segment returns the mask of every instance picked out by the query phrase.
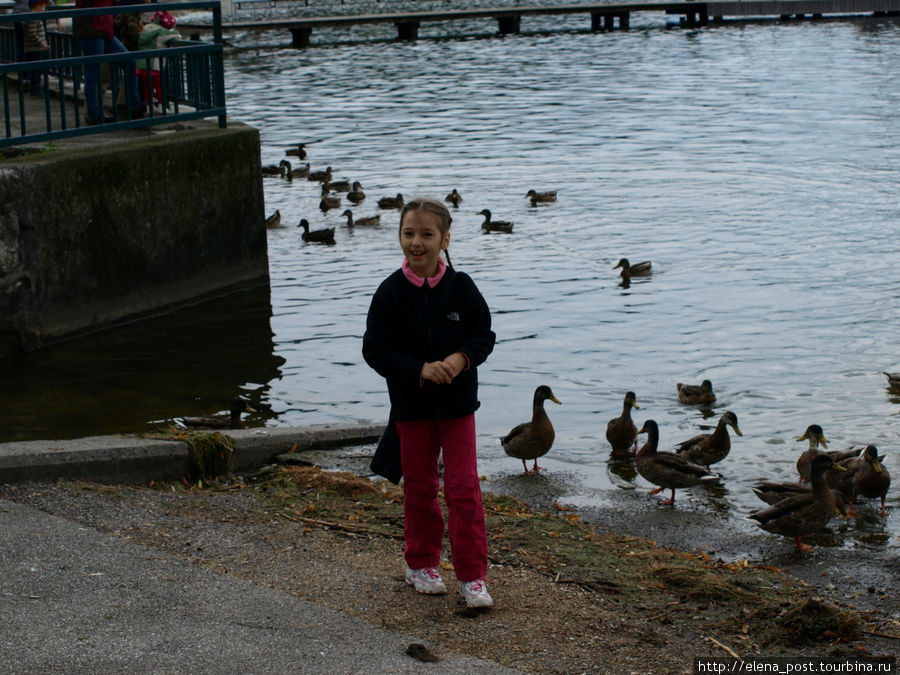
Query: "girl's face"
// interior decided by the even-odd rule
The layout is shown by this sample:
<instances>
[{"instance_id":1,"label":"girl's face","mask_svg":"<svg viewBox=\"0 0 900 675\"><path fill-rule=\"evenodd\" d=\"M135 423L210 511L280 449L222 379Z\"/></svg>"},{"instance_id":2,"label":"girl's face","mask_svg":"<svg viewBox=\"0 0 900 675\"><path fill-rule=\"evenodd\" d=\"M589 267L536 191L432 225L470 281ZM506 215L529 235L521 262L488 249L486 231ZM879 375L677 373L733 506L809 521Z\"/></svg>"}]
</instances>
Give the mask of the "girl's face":
<instances>
[{"instance_id":1,"label":"girl's face","mask_svg":"<svg viewBox=\"0 0 900 675\"><path fill-rule=\"evenodd\" d=\"M437 215L421 209L407 212L400 227L399 237L401 248L412 271L420 277L427 278L434 276L437 272L440 252L449 246L450 238L450 232L442 233L439 226L440 220Z\"/></svg>"}]
</instances>

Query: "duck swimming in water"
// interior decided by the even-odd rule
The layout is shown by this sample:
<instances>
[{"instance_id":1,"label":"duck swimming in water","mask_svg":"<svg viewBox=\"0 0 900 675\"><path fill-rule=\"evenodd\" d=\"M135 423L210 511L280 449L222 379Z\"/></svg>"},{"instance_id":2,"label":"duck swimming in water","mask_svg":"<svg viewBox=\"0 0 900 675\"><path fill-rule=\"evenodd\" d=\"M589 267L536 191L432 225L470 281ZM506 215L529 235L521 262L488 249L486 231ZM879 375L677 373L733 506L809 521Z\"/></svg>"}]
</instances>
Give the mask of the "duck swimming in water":
<instances>
[{"instance_id":1,"label":"duck swimming in water","mask_svg":"<svg viewBox=\"0 0 900 675\"><path fill-rule=\"evenodd\" d=\"M304 242L323 243L332 245L335 244L334 234L336 228L325 228L317 230L310 230L310 225L306 219L301 219L298 226L304 230L301 237Z\"/></svg>"},{"instance_id":2,"label":"duck swimming in water","mask_svg":"<svg viewBox=\"0 0 900 675\"><path fill-rule=\"evenodd\" d=\"M485 232L493 232L512 233L514 225L513 223L505 221L493 221L491 211L487 209L484 209L475 215L483 215L485 219L480 228Z\"/></svg>"},{"instance_id":3,"label":"duck swimming in water","mask_svg":"<svg viewBox=\"0 0 900 675\"><path fill-rule=\"evenodd\" d=\"M378 204L379 208L386 209L393 208L402 209L405 204L404 199L401 193L397 193L396 197L384 197L378 200Z\"/></svg>"},{"instance_id":4,"label":"duck swimming in water","mask_svg":"<svg viewBox=\"0 0 900 675\"><path fill-rule=\"evenodd\" d=\"M347 218L347 226L350 227L358 226L362 227L371 226L376 226L380 225L380 215L365 217L354 220L354 219L351 209L346 209L341 215Z\"/></svg>"},{"instance_id":5,"label":"duck swimming in water","mask_svg":"<svg viewBox=\"0 0 900 675\"><path fill-rule=\"evenodd\" d=\"M532 189L524 197L530 199L532 207L536 207L540 203L549 203L557 201L557 191L545 191L539 192Z\"/></svg>"},{"instance_id":6,"label":"duck swimming in water","mask_svg":"<svg viewBox=\"0 0 900 675\"><path fill-rule=\"evenodd\" d=\"M725 458L730 452L731 442L727 427L731 426L738 436L743 436L738 425L737 415L728 410L721 416L715 429L711 434L700 434L676 445L676 453L690 461L707 467Z\"/></svg>"},{"instance_id":7,"label":"duck swimming in water","mask_svg":"<svg viewBox=\"0 0 900 675\"><path fill-rule=\"evenodd\" d=\"M621 416L609 420L606 431L606 437L614 453L622 453L634 447L635 453L637 449L637 436L638 430L631 417L632 408L639 409L634 392L628 391L625 395L623 403L623 410Z\"/></svg>"},{"instance_id":8,"label":"duck swimming in water","mask_svg":"<svg viewBox=\"0 0 900 675\"><path fill-rule=\"evenodd\" d=\"M704 380L700 385L696 385L677 383L676 388L680 402L685 404L696 405L712 405L716 400L716 396L713 391L712 385L710 380Z\"/></svg>"},{"instance_id":9,"label":"duck swimming in water","mask_svg":"<svg viewBox=\"0 0 900 675\"><path fill-rule=\"evenodd\" d=\"M538 458L546 454L552 446L555 436L554 428L543 406L545 400L550 400L558 404L562 403L555 396L549 386L541 385L534 391L531 421L516 425L506 436L501 439L501 444L507 455L521 460L526 474L538 473L541 469L537 462ZM534 460L534 466L530 471L527 466L526 460Z\"/></svg>"},{"instance_id":10,"label":"duck swimming in water","mask_svg":"<svg viewBox=\"0 0 900 675\"><path fill-rule=\"evenodd\" d=\"M458 207L463 200L461 196L455 188L445 197L445 201L451 204L455 207Z\"/></svg>"}]
</instances>

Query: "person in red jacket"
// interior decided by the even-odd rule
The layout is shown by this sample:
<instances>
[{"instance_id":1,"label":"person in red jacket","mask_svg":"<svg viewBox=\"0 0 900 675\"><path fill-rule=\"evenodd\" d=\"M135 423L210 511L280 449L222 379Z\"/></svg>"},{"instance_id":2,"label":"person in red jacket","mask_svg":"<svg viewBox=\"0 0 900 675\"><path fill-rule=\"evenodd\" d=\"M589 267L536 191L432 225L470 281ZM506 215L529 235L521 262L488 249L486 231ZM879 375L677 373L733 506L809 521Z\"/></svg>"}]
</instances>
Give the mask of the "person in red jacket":
<instances>
[{"instance_id":1,"label":"person in red jacket","mask_svg":"<svg viewBox=\"0 0 900 675\"><path fill-rule=\"evenodd\" d=\"M129 51L115 35L114 29L115 23L114 16L110 14L75 18L74 35L78 39L84 56L91 56ZM100 86L100 69L99 64L85 66L85 75L84 88L87 111L87 125L94 125L113 120L103 114L102 93ZM134 63L129 61L125 67L125 84L130 106L129 114L132 119L143 117L145 108L140 96ZM109 7L114 6L114 0L76 0L76 9L83 9Z\"/></svg>"}]
</instances>

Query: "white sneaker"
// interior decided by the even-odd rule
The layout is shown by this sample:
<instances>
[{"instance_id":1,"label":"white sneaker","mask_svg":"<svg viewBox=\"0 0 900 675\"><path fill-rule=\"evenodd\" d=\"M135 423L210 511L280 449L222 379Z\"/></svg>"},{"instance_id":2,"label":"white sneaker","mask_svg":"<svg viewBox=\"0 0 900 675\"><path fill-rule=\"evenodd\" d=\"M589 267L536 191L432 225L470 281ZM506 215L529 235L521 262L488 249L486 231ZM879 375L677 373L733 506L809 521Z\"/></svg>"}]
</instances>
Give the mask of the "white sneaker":
<instances>
[{"instance_id":1,"label":"white sneaker","mask_svg":"<svg viewBox=\"0 0 900 675\"><path fill-rule=\"evenodd\" d=\"M465 597L467 607L472 608L491 608L493 605L493 601L486 588L485 582L481 579L465 582L459 582L460 593Z\"/></svg>"},{"instance_id":2,"label":"white sneaker","mask_svg":"<svg viewBox=\"0 0 900 675\"><path fill-rule=\"evenodd\" d=\"M417 592L427 594L443 594L447 593L447 588L441 577L437 567L429 567L415 570L407 567L406 574L406 583L413 586Z\"/></svg>"}]
</instances>

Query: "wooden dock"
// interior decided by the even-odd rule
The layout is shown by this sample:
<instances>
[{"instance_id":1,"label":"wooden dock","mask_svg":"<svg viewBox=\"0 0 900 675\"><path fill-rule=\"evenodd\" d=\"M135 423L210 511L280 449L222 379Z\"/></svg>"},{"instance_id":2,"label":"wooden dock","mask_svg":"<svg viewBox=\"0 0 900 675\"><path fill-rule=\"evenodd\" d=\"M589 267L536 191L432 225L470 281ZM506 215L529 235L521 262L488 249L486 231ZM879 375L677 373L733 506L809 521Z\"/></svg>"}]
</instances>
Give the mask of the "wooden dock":
<instances>
[{"instance_id":1,"label":"wooden dock","mask_svg":"<svg viewBox=\"0 0 900 675\"><path fill-rule=\"evenodd\" d=\"M669 2L628 2L482 8L432 11L410 11L389 13L248 20L223 21L222 30L257 29L261 30L284 29L291 31L293 47L308 47L313 28L349 26L362 24L391 23L396 26L398 40L415 41L421 23L490 18L497 21L499 34L512 34L520 32L521 18L540 15L585 14L590 16L591 31L615 30L617 21L619 30L628 30L631 14L637 12L658 12L682 17L681 24L687 27L697 27L729 20L776 18L782 20L866 15L873 16L900 16L900 0L718 0L700 1L682 0ZM204 24L179 21L179 28L187 32L198 32L210 29Z\"/></svg>"}]
</instances>

